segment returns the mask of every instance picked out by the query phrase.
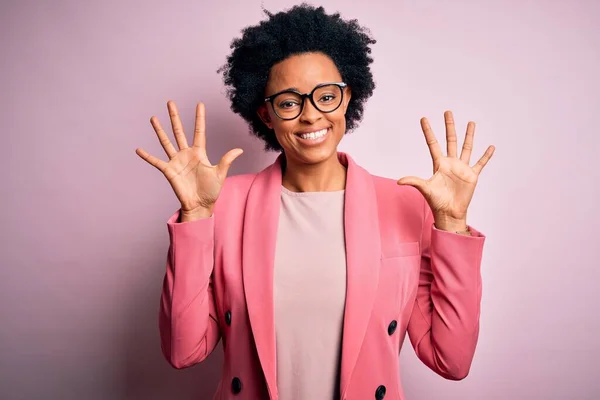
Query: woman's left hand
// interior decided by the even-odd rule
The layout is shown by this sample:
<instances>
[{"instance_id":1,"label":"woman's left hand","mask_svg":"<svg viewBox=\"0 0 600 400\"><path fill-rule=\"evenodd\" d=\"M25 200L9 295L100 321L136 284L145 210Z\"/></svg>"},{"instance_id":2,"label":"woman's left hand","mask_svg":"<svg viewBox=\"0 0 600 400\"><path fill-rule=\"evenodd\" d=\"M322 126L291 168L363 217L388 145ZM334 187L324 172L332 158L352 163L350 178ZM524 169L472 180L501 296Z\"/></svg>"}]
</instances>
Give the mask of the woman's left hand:
<instances>
[{"instance_id":1,"label":"woman's left hand","mask_svg":"<svg viewBox=\"0 0 600 400\"><path fill-rule=\"evenodd\" d=\"M490 145L484 154L473 167L469 166L475 129L475 122L468 122L466 134L461 153L457 159L457 139L452 111L446 111L444 114L446 130L447 156L443 155L439 144L426 118L421 119L421 126L432 157L434 175L427 180L412 176L400 178L397 183L401 185L411 185L420 191L428 203L433 213L436 227L443 230L454 231L464 231L467 227L466 219L468 207L473 196L479 175L494 153L495 147Z\"/></svg>"}]
</instances>

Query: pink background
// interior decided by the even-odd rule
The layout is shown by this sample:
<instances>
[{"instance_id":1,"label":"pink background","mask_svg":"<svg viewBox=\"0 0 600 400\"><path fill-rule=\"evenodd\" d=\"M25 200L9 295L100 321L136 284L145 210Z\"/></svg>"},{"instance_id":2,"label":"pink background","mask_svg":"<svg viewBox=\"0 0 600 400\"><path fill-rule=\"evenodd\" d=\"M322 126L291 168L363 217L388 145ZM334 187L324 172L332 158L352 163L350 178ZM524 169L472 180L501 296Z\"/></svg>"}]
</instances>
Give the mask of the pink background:
<instances>
[{"instance_id":1,"label":"pink background","mask_svg":"<svg viewBox=\"0 0 600 400\"><path fill-rule=\"evenodd\" d=\"M273 161L275 154L262 152L262 144L248 135L244 122L230 111L217 68L225 61L230 42L246 26L262 19L261 4L276 12L295 4L291 1L70 1L3 1L0 6L2 129L1 186L0 399L210 399L219 377L222 359L220 347L205 363L184 371L173 370L161 357L157 325L157 309L168 244L166 220L179 205L165 178L133 153L138 146L164 158L148 119L154 114L169 128L166 101L172 98L179 106L190 138L196 101L206 102L209 154L214 161L234 145L247 151L233 166L232 174L257 171ZM328 12L337 10L369 27L376 39L374 73L378 85L359 130L346 137L340 147L373 173L395 178L407 175L430 176L430 158L419 128L419 117L429 116L439 139L443 140L443 111L452 108L462 133L468 120L477 121L475 160L489 143L497 145L497 153L483 173L470 210L469 222L488 235L483 262L484 294L480 341L469 378L456 384L436 376L417 360L408 342L402 354L403 380L409 400L452 399L599 399L600 311L598 242L598 167L600 92L600 3L596 1L366 1L323 1Z\"/></svg>"}]
</instances>

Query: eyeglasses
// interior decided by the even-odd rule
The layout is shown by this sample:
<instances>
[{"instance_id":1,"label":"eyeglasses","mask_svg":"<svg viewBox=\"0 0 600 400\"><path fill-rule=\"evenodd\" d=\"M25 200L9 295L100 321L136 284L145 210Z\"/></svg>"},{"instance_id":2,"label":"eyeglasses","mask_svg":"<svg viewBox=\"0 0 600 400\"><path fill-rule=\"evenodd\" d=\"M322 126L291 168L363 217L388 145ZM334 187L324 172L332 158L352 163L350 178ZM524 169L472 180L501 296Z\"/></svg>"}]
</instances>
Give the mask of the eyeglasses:
<instances>
[{"instance_id":1,"label":"eyeglasses","mask_svg":"<svg viewBox=\"0 0 600 400\"><path fill-rule=\"evenodd\" d=\"M348 85L342 81L337 83L325 83L317 85L310 93L303 94L295 90L285 90L274 94L266 98L264 102L270 102L274 112L277 116L283 120L291 120L296 118L302 113L306 98L308 98L316 109L324 113L330 113L336 110L342 104L344 88Z\"/></svg>"}]
</instances>

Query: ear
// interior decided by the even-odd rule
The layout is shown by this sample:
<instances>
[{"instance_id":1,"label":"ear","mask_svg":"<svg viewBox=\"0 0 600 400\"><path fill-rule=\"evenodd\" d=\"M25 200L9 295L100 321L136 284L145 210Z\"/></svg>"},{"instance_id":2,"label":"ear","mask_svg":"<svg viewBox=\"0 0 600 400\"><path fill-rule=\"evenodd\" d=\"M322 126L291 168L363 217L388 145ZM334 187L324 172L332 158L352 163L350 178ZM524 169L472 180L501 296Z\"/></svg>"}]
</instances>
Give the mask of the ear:
<instances>
[{"instance_id":1,"label":"ear","mask_svg":"<svg viewBox=\"0 0 600 400\"><path fill-rule=\"evenodd\" d=\"M257 111L257 114L262 121L269 129L273 129L272 126L271 116L269 115L269 111L266 105L267 104L263 104L261 105L260 105Z\"/></svg>"},{"instance_id":2,"label":"ear","mask_svg":"<svg viewBox=\"0 0 600 400\"><path fill-rule=\"evenodd\" d=\"M345 115L351 98L352 93L350 86L347 86L343 89L345 90L344 95L344 100L343 107L344 113Z\"/></svg>"}]
</instances>

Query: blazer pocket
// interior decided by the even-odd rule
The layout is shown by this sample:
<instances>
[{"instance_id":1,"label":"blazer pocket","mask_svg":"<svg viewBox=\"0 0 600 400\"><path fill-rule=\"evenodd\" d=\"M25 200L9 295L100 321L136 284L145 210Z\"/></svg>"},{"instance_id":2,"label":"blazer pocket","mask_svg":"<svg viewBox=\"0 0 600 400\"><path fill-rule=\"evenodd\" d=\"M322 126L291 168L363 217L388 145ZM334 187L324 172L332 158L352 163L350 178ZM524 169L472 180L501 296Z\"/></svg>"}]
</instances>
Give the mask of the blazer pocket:
<instances>
[{"instance_id":1,"label":"blazer pocket","mask_svg":"<svg viewBox=\"0 0 600 400\"><path fill-rule=\"evenodd\" d=\"M418 256L420 255L420 244L417 240L416 242L402 242L391 245L389 249L382 254L382 259L388 259L401 257Z\"/></svg>"},{"instance_id":2,"label":"blazer pocket","mask_svg":"<svg viewBox=\"0 0 600 400\"><path fill-rule=\"evenodd\" d=\"M397 315L405 310L405 308L418 287L421 259L420 246L419 242L400 242L389 246L386 253L382 250L382 256L381 261L379 290L384 298L385 307L390 307L388 315Z\"/></svg>"}]
</instances>

